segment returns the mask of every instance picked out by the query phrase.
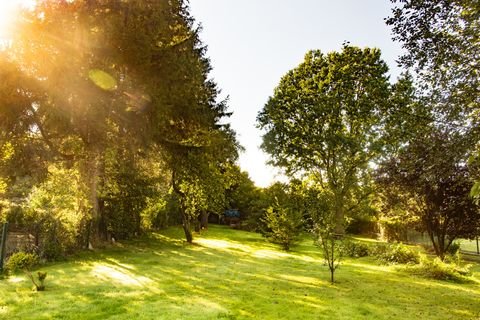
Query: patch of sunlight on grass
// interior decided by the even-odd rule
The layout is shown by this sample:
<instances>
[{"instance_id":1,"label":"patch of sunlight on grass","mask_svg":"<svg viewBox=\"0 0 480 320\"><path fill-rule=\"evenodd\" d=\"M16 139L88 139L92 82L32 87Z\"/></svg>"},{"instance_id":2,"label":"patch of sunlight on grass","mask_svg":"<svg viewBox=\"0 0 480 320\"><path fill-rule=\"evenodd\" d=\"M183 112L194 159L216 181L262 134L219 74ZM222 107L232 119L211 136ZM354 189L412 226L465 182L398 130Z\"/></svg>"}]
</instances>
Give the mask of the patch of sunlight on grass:
<instances>
[{"instance_id":1,"label":"patch of sunlight on grass","mask_svg":"<svg viewBox=\"0 0 480 320\"><path fill-rule=\"evenodd\" d=\"M311 286L316 286L322 283L319 279L311 277L304 276L286 275L279 275L279 277L289 281L292 281Z\"/></svg>"},{"instance_id":2,"label":"patch of sunlight on grass","mask_svg":"<svg viewBox=\"0 0 480 320\"><path fill-rule=\"evenodd\" d=\"M291 257L293 256L289 254L284 252L270 250L266 249L261 249L263 250L258 250L254 252L253 256L260 258L270 258L275 259Z\"/></svg>"},{"instance_id":3,"label":"patch of sunlight on grass","mask_svg":"<svg viewBox=\"0 0 480 320\"><path fill-rule=\"evenodd\" d=\"M106 261L113 263L118 266L129 270L134 270L136 269L133 265L122 263L117 259L111 258L106 258Z\"/></svg>"},{"instance_id":4,"label":"patch of sunlight on grass","mask_svg":"<svg viewBox=\"0 0 480 320\"><path fill-rule=\"evenodd\" d=\"M160 240L174 244L181 244L185 241L184 240L180 238L181 239L176 239L169 236L158 233L154 233L153 236L156 239Z\"/></svg>"},{"instance_id":5,"label":"patch of sunlight on grass","mask_svg":"<svg viewBox=\"0 0 480 320\"><path fill-rule=\"evenodd\" d=\"M5 314L8 312L8 306L0 306L0 315Z\"/></svg>"},{"instance_id":6,"label":"patch of sunlight on grass","mask_svg":"<svg viewBox=\"0 0 480 320\"><path fill-rule=\"evenodd\" d=\"M307 262L317 262L320 260L310 257L311 256L301 255L293 255L290 257L294 257L293 258Z\"/></svg>"},{"instance_id":7,"label":"patch of sunlight on grass","mask_svg":"<svg viewBox=\"0 0 480 320\"><path fill-rule=\"evenodd\" d=\"M25 281L26 279L22 277L18 276L13 276L15 277L9 277L7 280L8 282L13 283L19 283Z\"/></svg>"},{"instance_id":8,"label":"patch of sunlight on grass","mask_svg":"<svg viewBox=\"0 0 480 320\"><path fill-rule=\"evenodd\" d=\"M472 287L460 286L456 283L452 282L452 283L445 282L447 281L438 280L422 279L423 280L415 281L411 280L408 282L415 284L421 285L421 286L434 288L435 287L446 288L444 289L459 291L463 291L469 294L475 295L478 294L478 288Z\"/></svg>"},{"instance_id":9,"label":"patch of sunlight on grass","mask_svg":"<svg viewBox=\"0 0 480 320\"><path fill-rule=\"evenodd\" d=\"M196 297L192 302L200 306L204 309L206 309L210 311L227 311L227 309L226 309L218 304L218 303L213 302L202 297Z\"/></svg>"},{"instance_id":10,"label":"patch of sunlight on grass","mask_svg":"<svg viewBox=\"0 0 480 320\"><path fill-rule=\"evenodd\" d=\"M220 249L239 249L246 252L252 252L254 251L250 246L232 242L223 240L214 239L210 239L200 238L201 239L196 239L196 241L195 242L203 246L211 248Z\"/></svg>"},{"instance_id":11,"label":"patch of sunlight on grass","mask_svg":"<svg viewBox=\"0 0 480 320\"><path fill-rule=\"evenodd\" d=\"M394 272L394 270L392 270L392 267L385 265L381 265L363 264L348 262L346 262L347 265L359 268L370 270L376 272L380 271L385 272Z\"/></svg>"},{"instance_id":12,"label":"patch of sunlight on grass","mask_svg":"<svg viewBox=\"0 0 480 320\"><path fill-rule=\"evenodd\" d=\"M353 239L365 242L376 243L383 243L385 242L377 239L368 238L364 237L354 236L351 238Z\"/></svg>"},{"instance_id":13,"label":"patch of sunlight on grass","mask_svg":"<svg viewBox=\"0 0 480 320\"><path fill-rule=\"evenodd\" d=\"M125 285L136 286L141 287L152 283L153 281L147 277L132 275L129 271L123 270L114 266L95 263L91 272L94 276L102 280L107 281L114 281L120 284Z\"/></svg>"},{"instance_id":14,"label":"patch of sunlight on grass","mask_svg":"<svg viewBox=\"0 0 480 320\"><path fill-rule=\"evenodd\" d=\"M217 249L226 251L233 250L239 250L250 254L254 257L259 258L278 259L287 258L292 258L305 261L306 262L313 262L317 260L309 256L303 255L293 254L285 252L267 249L257 249L251 246L234 242L224 240L200 238L201 239L196 239L196 243L208 248Z\"/></svg>"}]
</instances>

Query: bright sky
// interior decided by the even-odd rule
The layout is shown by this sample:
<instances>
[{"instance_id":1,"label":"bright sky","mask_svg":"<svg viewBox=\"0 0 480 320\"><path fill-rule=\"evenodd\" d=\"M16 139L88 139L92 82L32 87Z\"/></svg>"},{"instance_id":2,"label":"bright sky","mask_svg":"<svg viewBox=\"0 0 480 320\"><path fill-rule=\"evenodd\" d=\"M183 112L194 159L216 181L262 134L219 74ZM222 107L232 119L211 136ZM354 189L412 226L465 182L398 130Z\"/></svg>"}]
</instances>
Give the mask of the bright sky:
<instances>
[{"instance_id":1,"label":"bright sky","mask_svg":"<svg viewBox=\"0 0 480 320\"><path fill-rule=\"evenodd\" d=\"M222 90L222 95L230 97L229 106L234 113L230 120L241 143L247 150L240 156L240 166L247 171L258 186L267 186L280 177L278 171L265 164L269 157L258 148L262 142L260 130L256 128L256 117L285 73L299 64L308 50L319 49L325 52L341 49L342 44L346 39L353 45L362 47L367 46L380 48L384 59L390 67L392 81L401 73L395 62L401 51L399 45L391 40L390 30L382 20L390 14L390 2L386 0L205 0L190 0L191 13L203 27L201 38L208 47L208 52L213 68L212 76Z\"/></svg>"}]
</instances>

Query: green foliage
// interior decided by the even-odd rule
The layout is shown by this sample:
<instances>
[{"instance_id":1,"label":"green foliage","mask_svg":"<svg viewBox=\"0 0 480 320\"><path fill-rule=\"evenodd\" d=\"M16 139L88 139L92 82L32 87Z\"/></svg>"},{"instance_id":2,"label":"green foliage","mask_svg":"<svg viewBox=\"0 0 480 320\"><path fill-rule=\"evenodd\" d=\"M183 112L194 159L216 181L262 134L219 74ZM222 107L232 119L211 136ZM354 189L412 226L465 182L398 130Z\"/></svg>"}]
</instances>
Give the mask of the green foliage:
<instances>
[{"instance_id":1,"label":"green foliage","mask_svg":"<svg viewBox=\"0 0 480 320\"><path fill-rule=\"evenodd\" d=\"M374 258L383 264L391 265L400 264L418 264L420 261L420 256L418 252L401 243L366 243L361 241L350 239L343 239L341 246L342 255L354 258L369 256L376 257Z\"/></svg>"},{"instance_id":2,"label":"green foliage","mask_svg":"<svg viewBox=\"0 0 480 320\"><path fill-rule=\"evenodd\" d=\"M387 216L392 216L397 220L402 220L406 223L418 221L417 228L428 233L431 239L436 255L443 259L445 251L456 238L474 236L477 232L480 219L480 211L468 194L472 186L472 177L471 168L466 165L469 153L476 140L471 134L457 131L451 128L446 129L434 125L425 127L423 132L414 137L400 149L383 162L379 168L377 181L391 204L386 209L390 211Z\"/></svg>"},{"instance_id":3,"label":"green foliage","mask_svg":"<svg viewBox=\"0 0 480 320\"><path fill-rule=\"evenodd\" d=\"M339 266L343 255L342 245L343 241L343 235L336 232L338 225L338 221L335 208L336 206L336 198L333 191L322 188L322 184L314 178L301 182L297 180L292 181L291 186L297 198L297 206L302 210L307 223L307 227L313 235L315 244L322 250L323 257L328 265L330 272L330 279L333 284L334 280L334 275L336 270Z\"/></svg>"},{"instance_id":4,"label":"green foliage","mask_svg":"<svg viewBox=\"0 0 480 320\"><path fill-rule=\"evenodd\" d=\"M41 255L46 259L53 260L60 258L80 245L77 240L80 229L81 221L85 213L87 205L87 200L83 192L83 187L79 173L74 167L69 169L53 165L49 167L49 174L46 180L41 184L33 188L24 205L25 222L27 229L31 231L35 236L41 239L40 248Z\"/></svg>"},{"instance_id":5,"label":"green foliage","mask_svg":"<svg viewBox=\"0 0 480 320\"><path fill-rule=\"evenodd\" d=\"M362 48L345 45L341 52L332 52L325 54L317 50L308 52L303 62L284 76L271 97L259 114L257 119L261 128L266 130L261 147L272 156L271 163L286 168L290 174L301 172L315 176L318 182L324 190L332 194L332 208L334 212L336 233L344 234L345 215L349 212L348 199L364 199L368 194L364 187L368 185L368 163L378 157L385 141L382 126L384 115L389 106L390 87L386 73L388 69L385 62L381 59L379 49Z\"/></svg>"},{"instance_id":6,"label":"green foliage","mask_svg":"<svg viewBox=\"0 0 480 320\"><path fill-rule=\"evenodd\" d=\"M9 257L6 263L6 270L10 273L14 273L21 270L24 271L27 276L31 281L34 285L36 291L45 291L45 283L44 283L47 273L45 272L37 272L37 281L31 272L31 269L39 264L40 262L39 256L33 253L17 252Z\"/></svg>"},{"instance_id":7,"label":"green foliage","mask_svg":"<svg viewBox=\"0 0 480 320\"><path fill-rule=\"evenodd\" d=\"M467 265L461 266L455 263L447 263L443 261L437 257L433 259L423 256L421 259L420 264L413 266L409 266L406 270L411 273L417 275L428 278L439 280L443 280L456 282L463 283L467 282L471 282L473 280L468 276L471 276L471 270L470 272L471 265Z\"/></svg>"},{"instance_id":8,"label":"green foliage","mask_svg":"<svg viewBox=\"0 0 480 320\"><path fill-rule=\"evenodd\" d=\"M29 270L38 265L40 261L38 255L33 253L17 252L10 256L6 262L5 266L8 271L12 273L22 270Z\"/></svg>"},{"instance_id":9,"label":"green foliage","mask_svg":"<svg viewBox=\"0 0 480 320\"><path fill-rule=\"evenodd\" d=\"M302 227L302 218L301 214L297 209L289 207L283 207L277 202L266 210L265 214L262 220L266 225L267 229L264 234L269 239L273 242L281 245L283 249L288 251L298 238Z\"/></svg>"},{"instance_id":10,"label":"green foliage","mask_svg":"<svg viewBox=\"0 0 480 320\"><path fill-rule=\"evenodd\" d=\"M242 229L254 231L261 231L261 222L260 220L266 209L273 202L273 198L267 199L268 196L264 193L262 189L256 187L254 183L250 178L247 172L242 172L239 166L235 165L228 168L227 173L231 185L226 191L227 208L236 209L240 211L242 222Z\"/></svg>"},{"instance_id":11,"label":"green foliage","mask_svg":"<svg viewBox=\"0 0 480 320\"><path fill-rule=\"evenodd\" d=\"M371 248L370 246L362 242L349 239L344 239L344 240L341 245L341 247L342 255L354 258L369 256Z\"/></svg>"},{"instance_id":12,"label":"green foliage","mask_svg":"<svg viewBox=\"0 0 480 320\"><path fill-rule=\"evenodd\" d=\"M450 255L454 256L458 254L460 249L460 243L458 242L452 242L451 244L446 251L446 253L450 254Z\"/></svg>"},{"instance_id":13,"label":"green foliage","mask_svg":"<svg viewBox=\"0 0 480 320\"><path fill-rule=\"evenodd\" d=\"M411 249L407 246L401 243L394 243L392 244L378 244L372 247L370 251L372 255L376 257L379 262L386 264L416 264L420 262L420 257L419 253Z\"/></svg>"},{"instance_id":14,"label":"green foliage","mask_svg":"<svg viewBox=\"0 0 480 320\"><path fill-rule=\"evenodd\" d=\"M166 209L167 205L166 199L160 198L148 198L145 209L141 212L142 230L148 230L159 229L167 227L169 224L169 217L168 213Z\"/></svg>"},{"instance_id":15,"label":"green foliage","mask_svg":"<svg viewBox=\"0 0 480 320\"><path fill-rule=\"evenodd\" d=\"M197 148L191 148L183 146L178 147L176 156L170 159L170 165L172 169L172 188L179 200L183 226L187 242L193 242L191 226L202 212L211 212L220 214L227 206L226 190L230 188L232 182L227 173L229 168L237 157L235 146L236 142L234 137L220 130L211 135L203 137L205 146L200 146Z\"/></svg>"},{"instance_id":16,"label":"green foliage","mask_svg":"<svg viewBox=\"0 0 480 320\"><path fill-rule=\"evenodd\" d=\"M139 164L127 160L130 155L109 154L110 159L105 159L105 171L109 174L105 179L102 191L102 195L99 199L102 204L102 213L103 219L101 227L105 228L108 234L113 236L116 239L129 239L140 233L142 229L142 213L148 206L149 199L156 196L159 198L159 194L155 192L155 188L159 182L156 178L155 172L148 174L147 169L155 170L152 168L141 168Z\"/></svg>"},{"instance_id":17,"label":"green foliage","mask_svg":"<svg viewBox=\"0 0 480 320\"><path fill-rule=\"evenodd\" d=\"M22 11L12 44L0 52L0 105L7 107L0 109L0 181L7 186L7 199L19 199L25 203L23 222L31 229L38 225L37 234L54 234L63 253L75 246L75 239L81 239L82 246L89 241L108 240L112 234L117 238L128 238L155 224L164 225L168 222L161 207L153 203L157 198L162 204L168 195L171 171L175 171L182 190L179 194L180 212L192 220L203 210L218 212L224 209L226 184L222 176L227 162L235 160L237 147L234 133L224 121L228 114L226 101L217 102L218 89L208 74L211 67L186 1L107 1L100 2L62 2L42 1L32 10ZM62 185L58 191L49 187L56 185L46 173L54 163L65 175L72 174L72 186ZM25 201L30 194L32 201Z\"/></svg>"},{"instance_id":18,"label":"green foliage","mask_svg":"<svg viewBox=\"0 0 480 320\"><path fill-rule=\"evenodd\" d=\"M393 7L391 16L386 19L387 24L391 25L395 40L400 42L405 51L399 60L400 64L416 73L415 77L421 98L417 99L429 114L415 112L410 114L423 120L426 125L410 137L391 162L398 164L397 178L404 176L402 183L395 183L417 200L417 208L423 209L417 214L421 219L423 228L429 233L436 255L443 259L452 241L459 237L471 237L478 233L479 210L472 205L468 194L470 190L474 197L479 189L472 181L479 179L478 171L473 169L479 163L471 153L478 153L478 126L479 102L478 88L480 84L478 75L480 42L478 42L480 10L477 0L453 0L431 1L392 0Z\"/></svg>"},{"instance_id":19,"label":"green foliage","mask_svg":"<svg viewBox=\"0 0 480 320\"><path fill-rule=\"evenodd\" d=\"M443 110L448 113L471 114L475 120L478 109L478 96L479 78L475 70L479 69L478 53L480 49L478 38L480 27L478 23L480 12L477 0L451 0L433 1L391 0L394 5L391 16L385 21L393 28L394 40L399 41L405 50L400 62L404 67L415 70L423 87L429 91L430 99L434 99Z\"/></svg>"}]
</instances>

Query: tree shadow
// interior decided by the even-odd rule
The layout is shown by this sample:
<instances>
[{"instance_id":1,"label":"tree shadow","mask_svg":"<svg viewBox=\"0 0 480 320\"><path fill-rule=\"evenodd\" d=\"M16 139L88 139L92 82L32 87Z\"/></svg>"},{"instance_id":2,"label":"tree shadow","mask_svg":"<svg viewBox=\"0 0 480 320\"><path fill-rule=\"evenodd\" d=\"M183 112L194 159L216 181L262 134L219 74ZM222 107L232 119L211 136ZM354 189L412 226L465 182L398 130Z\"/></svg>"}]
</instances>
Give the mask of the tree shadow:
<instances>
[{"instance_id":1,"label":"tree shadow","mask_svg":"<svg viewBox=\"0 0 480 320\"><path fill-rule=\"evenodd\" d=\"M295 319L302 318L401 319L419 317L432 319L459 318L474 318L480 311L478 304L479 291L477 286L463 286L413 278L393 269L374 265L368 259L346 260L337 273L338 283L332 286L328 281L329 274L321 259L310 256L303 251L286 253L276 250L273 245L262 241L239 241L240 236L236 235L235 240L229 240L229 231L215 228L212 232L203 235L195 246L186 245L170 233L155 234L148 238L125 243L121 249L117 248L101 253L98 260L92 257L74 262L48 266L47 291L41 294L23 291L24 283L11 284L12 289L23 293L18 299L9 294L7 316L27 319L58 318L68 319L71 314L83 319L113 318L118 319L202 319L229 318ZM436 299L448 299L448 304L441 303Z\"/></svg>"}]
</instances>

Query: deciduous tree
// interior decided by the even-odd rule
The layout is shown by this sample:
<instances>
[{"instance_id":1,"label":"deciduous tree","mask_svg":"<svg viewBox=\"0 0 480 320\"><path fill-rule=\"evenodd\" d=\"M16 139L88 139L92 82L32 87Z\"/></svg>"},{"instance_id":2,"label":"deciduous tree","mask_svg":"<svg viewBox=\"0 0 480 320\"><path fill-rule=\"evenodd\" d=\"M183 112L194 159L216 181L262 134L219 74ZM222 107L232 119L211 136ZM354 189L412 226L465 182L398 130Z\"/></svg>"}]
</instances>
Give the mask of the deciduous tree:
<instances>
[{"instance_id":1,"label":"deciduous tree","mask_svg":"<svg viewBox=\"0 0 480 320\"><path fill-rule=\"evenodd\" d=\"M383 187L388 188L392 185L399 188L409 196L399 198L399 203L403 203L403 208L418 218L421 223L421 229L425 230L428 234L436 254L442 259L453 241L458 238L471 238L476 234L480 219L480 211L468 195L473 183L467 163L469 148L472 144L467 135L459 132L443 131L437 128L429 128L424 134L413 139L380 167L378 180Z\"/></svg>"},{"instance_id":2,"label":"deciduous tree","mask_svg":"<svg viewBox=\"0 0 480 320\"><path fill-rule=\"evenodd\" d=\"M388 106L390 87L386 73L389 69L381 58L379 49L362 49L346 45L341 52L333 52L325 54L319 51L308 52L300 65L286 74L281 80L274 93L258 116L259 126L266 131L263 140L263 149L272 156L272 163L286 168L288 173L303 173L314 174L322 188L332 193L334 203L333 208L336 224L333 231L341 236L344 232L344 224L347 199L351 196L352 190L362 182L362 177L368 170L369 163L377 157L381 151L384 142L382 129L383 115Z\"/></svg>"}]
</instances>

